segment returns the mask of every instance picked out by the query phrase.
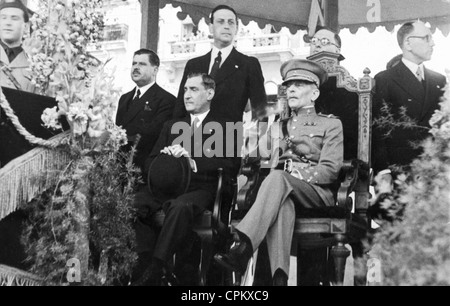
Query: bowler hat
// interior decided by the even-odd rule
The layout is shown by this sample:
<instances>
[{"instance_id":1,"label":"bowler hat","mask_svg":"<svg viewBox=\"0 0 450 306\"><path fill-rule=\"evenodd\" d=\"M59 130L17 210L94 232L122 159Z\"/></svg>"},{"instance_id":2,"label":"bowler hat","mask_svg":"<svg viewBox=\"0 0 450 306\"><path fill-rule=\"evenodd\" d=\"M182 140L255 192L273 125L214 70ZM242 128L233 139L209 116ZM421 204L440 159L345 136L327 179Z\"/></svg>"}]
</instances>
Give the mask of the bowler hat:
<instances>
[{"instance_id":1,"label":"bowler hat","mask_svg":"<svg viewBox=\"0 0 450 306\"><path fill-rule=\"evenodd\" d=\"M0 10L4 9L5 8L16 8L21 9L24 13L24 18L25 22L28 22L29 21L29 17L34 14L34 12L27 8L21 1L22 0L1 0L0 3Z\"/></svg>"},{"instance_id":2,"label":"bowler hat","mask_svg":"<svg viewBox=\"0 0 450 306\"><path fill-rule=\"evenodd\" d=\"M328 74L326 70L320 64L313 61L300 59L293 59L284 63L281 67L281 73L283 80L283 85L290 81L296 80L300 80L309 82L314 83L319 87L325 83L328 79Z\"/></svg>"},{"instance_id":3,"label":"bowler hat","mask_svg":"<svg viewBox=\"0 0 450 306\"><path fill-rule=\"evenodd\" d=\"M150 194L162 201L166 201L172 199L174 199L187 192L191 178L191 168L188 159L185 157L175 158L174 156L165 154L159 154L153 161L150 166L148 173L148 186Z\"/></svg>"}]
</instances>

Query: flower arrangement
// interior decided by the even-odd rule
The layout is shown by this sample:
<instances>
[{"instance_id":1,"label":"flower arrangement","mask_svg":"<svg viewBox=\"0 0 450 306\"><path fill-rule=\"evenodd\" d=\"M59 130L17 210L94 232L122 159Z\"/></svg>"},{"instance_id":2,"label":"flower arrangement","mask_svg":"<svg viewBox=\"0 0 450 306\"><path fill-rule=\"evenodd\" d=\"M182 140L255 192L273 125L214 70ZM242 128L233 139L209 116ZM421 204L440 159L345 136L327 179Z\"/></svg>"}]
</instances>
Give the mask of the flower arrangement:
<instances>
[{"instance_id":1,"label":"flower arrangement","mask_svg":"<svg viewBox=\"0 0 450 306\"><path fill-rule=\"evenodd\" d=\"M95 150L116 150L126 142L126 133L115 126L113 116L119 96L119 92L113 89L113 77L106 72L105 66L87 53L87 44L98 43L104 26L103 15L101 9L103 2L99 0L88 1L76 0L47 0L40 3L41 14L36 14L31 18L32 28L32 34L25 44L31 53L31 61L32 83L37 87L40 94L57 97L58 107L46 110L42 117L45 126L55 129L63 128L60 119L64 117L69 123L74 140L71 144L79 151L93 151L91 139L97 144ZM100 137L104 143L98 145Z\"/></svg>"},{"instance_id":2,"label":"flower arrangement","mask_svg":"<svg viewBox=\"0 0 450 306\"><path fill-rule=\"evenodd\" d=\"M102 34L103 26L102 0L46 0L41 2L39 11L32 19L32 35L25 44L31 52L31 69L32 81L43 95L54 96L59 106L44 111L41 118L45 127L60 130L70 126L70 135L62 140L58 149L64 149L70 157L70 162L53 187L28 206L30 224L23 237L24 243L27 247L33 273L44 279L45 284L62 285L71 283L66 274L71 271L67 262L74 258L80 262L80 282L84 285L102 285L123 284L129 277L136 258L134 251L135 237L132 227L134 190L140 179L140 173L132 164L133 151L126 156L120 148L128 143L125 130L116 126L113 118L120 93L114 88L112 75L107 72L105 65L87 53L88 43L97 43Z\"/></svg>"},{"instance_id":3,"label":"flower arrangement","mask_svg":"<svg viewBox=\"0 0 450 306\"><path fill-rule=\"evenodd\" d=\"M422 143L424 151L420 157L412 163L410 172L397 177L396 188L393 195L384 200L383 207L388 210L393 221L378 220L381 226L374 236L370 246L372 259L369 268L370 281L376 283L381 281L383 285L410 285L419 286L442 285L450 286L450 189L450 119L450 85L447 86L440 109L436 111L430 122L431 128L431 136ZM375 269L374 260L379 263L380 272ZM447 75L450 79L450 70Z\"/></svg>"}]
</instances>

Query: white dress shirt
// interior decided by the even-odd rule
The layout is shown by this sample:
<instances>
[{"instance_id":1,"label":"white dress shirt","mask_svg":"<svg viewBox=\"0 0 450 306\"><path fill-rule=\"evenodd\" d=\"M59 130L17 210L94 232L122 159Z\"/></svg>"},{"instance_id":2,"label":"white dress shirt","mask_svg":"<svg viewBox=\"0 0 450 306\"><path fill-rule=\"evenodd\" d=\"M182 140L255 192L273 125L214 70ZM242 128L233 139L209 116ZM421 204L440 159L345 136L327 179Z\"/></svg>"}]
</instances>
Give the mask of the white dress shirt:
<instances>
[{"instance_id":1,"label":"white dress shirt","mask_svg":"<svg viewBox=\"0 0 450 306\"><path fill-rule=\"evenodd\" d=\"M195 128L199 128L202 124L205 119L210 112L211 111L208 111L202 114L196 115L191 114L191 128L194 123L197 118L198 120L198 124ZM198 170L196 162L192 158L188 158L193 172L197 174Z\"/></svg>"},{"instance_id":2,"label":"white dress shirt","mask_svg":"<svg viewBox=\"0 0 450 306\"><path fill-rule=\"evenodd\" d=\"M402 61L408 69L412 72L414 76L417 76L417 71L419 68L420 66L422 80L425 80L424 70L424 66L423 64L419 65L410 61L410 60L403 58L402 57Z\"/></svg>"},{"instance_id":3,"label":"white dress shirt","mask_svg":"<svg viewBox=\"0 0 450 306\"><path fill-rule=\"evenodd\" d=\"M145 86L141 87L136 87L135 93L133 99L133 101L136 97L137 92L138 88L140 92L140 96L139 98L143 96L156 82L153 82Z\"/></svg>"},{"instance_id":4,"label":"white dress shirt","mask_svg":"<svg viewBox=\"0 0 450 306\"><path fill-rule=\"evenodd\" d=\"M231 53L233 49L233 45L231 45L227 47L222 49L218 49L218 48L214 46L212 50L212 52L210 64L208 73L210 73L214 64L215 60L218 55L219 51L221 52L221 57L222 59L220 67L222 67L223 63L224 63Z\"/></svg>"}]
</instances>

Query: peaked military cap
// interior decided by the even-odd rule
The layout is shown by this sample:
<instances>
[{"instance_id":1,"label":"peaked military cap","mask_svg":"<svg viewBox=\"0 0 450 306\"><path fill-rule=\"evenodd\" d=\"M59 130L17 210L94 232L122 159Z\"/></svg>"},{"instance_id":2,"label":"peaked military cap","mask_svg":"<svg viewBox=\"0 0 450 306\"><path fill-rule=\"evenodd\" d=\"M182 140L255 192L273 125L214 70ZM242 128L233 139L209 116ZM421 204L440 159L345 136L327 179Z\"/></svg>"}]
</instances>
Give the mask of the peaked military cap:
<instances>
[{"instance_id":1,"label":"peaked military cap","mask_svg":"<svg viewBox=\"0 0 450 306\"><path fill-rule=\"evenodd\" d=\"M300 80L309 82L314 83L319 87L325 83L328 79L328 74L326 70L319 64L315 62L309 60L297 59L293 59L284 63L281 67L281 73L283 80L283 85L290 81L296 80Z\"/></svg>"},{"instance_id":2,"label":"peaked military cap","mask_svg":"<svg viewBox=\"0 0 450 306\"><path fill-rule=\"evenodd\" d=\"M21 0L1 0L0 3L0 10L7 8L16 8L20 9L24 12L24 16L25 22L28 22L31 15L33 15L33 12L24 5Z\"/></svg>"}]
</instances>

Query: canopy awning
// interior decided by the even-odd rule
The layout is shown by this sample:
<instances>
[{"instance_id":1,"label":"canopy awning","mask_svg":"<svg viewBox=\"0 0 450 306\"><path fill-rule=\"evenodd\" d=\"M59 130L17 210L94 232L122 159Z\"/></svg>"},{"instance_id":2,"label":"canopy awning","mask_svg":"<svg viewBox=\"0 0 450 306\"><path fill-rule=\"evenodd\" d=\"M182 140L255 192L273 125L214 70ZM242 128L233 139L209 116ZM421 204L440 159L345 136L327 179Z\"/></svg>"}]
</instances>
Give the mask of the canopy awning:
<instances>
[{"instance_id":1,"label":"canopy awning","mask_svg":"<svg viewBox=\"0 0 450 306\"><path fill-rule=\"evenodd\" d=\"M306 30L312 19L320 18L315 6L328 7L329 10L322 11L322 19L334 18L337 22L339 29L349 29L353 34L361 27L367 28L371 33L379 26L383 26L390 31L397 25L409 21L419 19L430 23L433 30L437 28L441 30L446 37L450 31L450 0L321 0L197 0L160 0L160 8L164 8L167 4L171 4L175 7L181 7L182 11L177 16L183 20L189 15L196 24L203 18L208 17L212 9L218 5L223 4L228 5L234 8L245 25L252 21L256 21L261 28L271 23L275 28L288 27L293 34L299 30Z\"/></svg>"}]
</instances>

